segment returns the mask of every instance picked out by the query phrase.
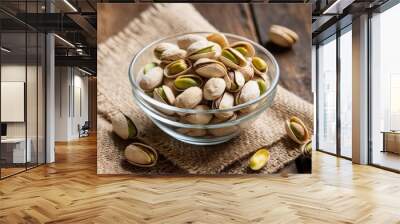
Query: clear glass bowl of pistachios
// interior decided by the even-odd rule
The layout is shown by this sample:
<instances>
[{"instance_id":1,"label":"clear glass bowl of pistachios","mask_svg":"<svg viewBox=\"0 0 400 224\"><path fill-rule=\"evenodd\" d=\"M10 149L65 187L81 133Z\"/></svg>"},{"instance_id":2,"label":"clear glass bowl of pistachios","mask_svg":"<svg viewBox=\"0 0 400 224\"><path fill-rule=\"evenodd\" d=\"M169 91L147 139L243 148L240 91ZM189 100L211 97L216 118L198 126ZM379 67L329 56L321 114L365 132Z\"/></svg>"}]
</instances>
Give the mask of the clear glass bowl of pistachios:
<instances>
[{"instance_id":1,"label":"clear glass bowl of pistachios","mask_svg":"<svg viewBox=\"0 0 400 224\"><path fill-rule=\"evenodd\" d=\"M193 32L166 37L149 44L135 55L129 67L129 77L135 102L158 127L166 133L176 139L190 144L201 145L211 145L223 143L237 136L251 126L252 122L271 105L274 99L279 78L279 67L273 55L262 46L244 37L227 33Z\"/></svg>"}]
</instances>

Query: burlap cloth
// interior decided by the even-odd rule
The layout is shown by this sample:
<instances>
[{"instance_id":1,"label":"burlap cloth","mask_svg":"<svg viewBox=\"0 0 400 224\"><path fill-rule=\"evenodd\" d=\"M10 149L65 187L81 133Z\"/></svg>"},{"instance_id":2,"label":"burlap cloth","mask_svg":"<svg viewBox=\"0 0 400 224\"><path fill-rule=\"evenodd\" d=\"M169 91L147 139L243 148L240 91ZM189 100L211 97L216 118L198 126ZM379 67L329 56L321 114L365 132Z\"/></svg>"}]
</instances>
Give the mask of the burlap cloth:
<instances>
[{"instance_id":1,"label":"burlap cloth","mask_svg":"<svg viewBox=\"0 0 400 224\"><path fill-rule=\"evenodd\" d=\"M223 173L236 174L251 173L247 168L247 160L255 150L263 146L267 146L271 153L270 162L260 173L274 173L299 156L300 152L300 146L294 143L285 135L284 120L293 115L298 116L312 130L313 109L312 105L279 86L273 105L256 120L251 127L229 142L214 146L194 146L177 141L165 134L152 123L134 102L128 78L128 66L135 53L149 43L162 37L183 32L196 31L217 31L189 4L158 4L142 13L139 18L135 19L122 31L98 46L98 155L98 174L105 174L199 174L218 174ZM111 132L112 127L109 121L110 114L121 111L133 120L141 131L140 140L152 146L160 152L160 160L154 168L136 168L123 161L121 152L129 142L122 141Z\"/></svg>"}]
</instances>

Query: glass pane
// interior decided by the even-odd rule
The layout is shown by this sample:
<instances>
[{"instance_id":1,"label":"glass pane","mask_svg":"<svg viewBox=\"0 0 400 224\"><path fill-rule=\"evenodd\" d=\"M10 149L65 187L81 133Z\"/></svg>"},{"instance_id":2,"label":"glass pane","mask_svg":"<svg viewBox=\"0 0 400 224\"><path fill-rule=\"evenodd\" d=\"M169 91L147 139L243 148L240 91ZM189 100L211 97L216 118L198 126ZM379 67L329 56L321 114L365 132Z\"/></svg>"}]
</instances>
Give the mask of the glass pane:
<instances>
[{"instance_id":1,"label":"glass pane","mask_svg":"<svg viewBox=\"0 0 400 224\"><path fill-rule=\"evenodd\" d=\"M46 58L45 49L45 35L40 33L39 32L38 39L38 79L37 77L38 83L38 145L38 163L41 164L45 163L45 56Z\"/></svg>"},{"instance_id":2,"label":"glass pane","mask_svg":"<svg viewBox=\"0 0 400 224\"><path fill-rule=\"evenodd\" d=\"M38 70L37 65L38 59L37 55L38 51L37 46L38 37L36 32L28 32L27 35L27 54L27 83L26 81L27 91L26 99L27 107L27 141L28 145L27 149L29 153L28 154L30 157L27 164L28 168L33 167L37 165L37 156L38 158L37 149L37 141L38 123L37 117L38 113L37 100L38 96L37 95L37 76Z\"/></svg>"},{"instance_id":3,"label":"glass pane","mask_svg":"<svg viewBox=\"0 0 400 224\"><path fill-rule=\"evenodd\" d=\"M8 176L25 170L26 161L30 159L30 151L26 152L26 131L25 108L26 74L26 32L21 33L1 33L1 42L2 48L7 50L1 50L1 116L2 128L1 151L1 157L2 177Z\"/></svg>"},{"instance_id":4,"label":"glass pane","mask_svg":"<svg viewBox=\"0 0 400 224\"><path fill-rule=\"evenodd\" d=\"M398 41L400 38L400 34L397 29L393 29L393 27L398 27L398 21L400 21L400 5L397 5L392 8L380 14L374 15L371 20L372 30L372 71L371 84L372 92L371 97L372 145L372 163L393 169L400 170L400 105L399 101L400 89L400 64L398 58L398 52L400 52L400 44Z\"/></svg>"},{"instance_id":5,"label":"glass pane","mask_svg":"<svg viewBox=\"0 0 400 224\"><path fill-rule=\"evenodd\" d=\"M352 34L351 30L341 35L340 40L340 98L340 110L341 132L341 155L351 158L352 156Z\"/></svg>"},{"instance_id":6,"label":"glass pane","mask_svg":"<svg viewBox=\"0 0 400 224\"><path fill-rule=\"evenodd\" d=\"M333 40L325 44L319 46L318 51L318 113L317 117L318 121L318 146L320 150L326 151L332 153L336 153L336 42L335 37Z\"/></svg>"}]
</instances>

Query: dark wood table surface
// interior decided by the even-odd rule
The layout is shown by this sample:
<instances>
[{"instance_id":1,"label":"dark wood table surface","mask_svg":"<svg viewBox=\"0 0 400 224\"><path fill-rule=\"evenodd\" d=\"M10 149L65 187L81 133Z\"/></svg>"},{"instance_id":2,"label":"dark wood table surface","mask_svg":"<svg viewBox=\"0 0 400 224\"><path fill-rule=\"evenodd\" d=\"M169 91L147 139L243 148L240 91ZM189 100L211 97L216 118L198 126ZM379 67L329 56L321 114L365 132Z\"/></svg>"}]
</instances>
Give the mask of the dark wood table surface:
<instances>
[{"instance_id":1,"label":"dark wood table surface","mask_svg":"<svg viewBox=\"0 0 400 224\"><path fill-rule=\"evenodd\" d=\"M268 49L276 58L280 67L281 75L280 84L309 102L313 101L311 89L311 4L275 3L271 4L259 3L241 3L235 4L229 3L225 4L219 3L197 3L193 5L206 19L220 31L241 35L260 43ZM118 32L144 10L150 6L149 4L112 3L114 4L98 4L98 39L99 43ZM292 49L284 49L278 48L269 43L267 32L272 24L283 25L295 31L300 37L299 42L294 45Z\"/></svg>"},{"instance_id":2,"label":"dark wood table surface","mask_svg":"<svg viewBox=\"0 0 400 224\"><path fill-rule=\"evenodd\" d=\"M239 3L235 4L231 3L226 4L218 3L195 3L194 6L214 27L220 31L244 36L261 44L267 48L276 58L280 67L281 75L280 84L312 104L313 99L311 88L311 4L275 3L271 4L259 3ZM97 4L98 14L98 34L97 39L99 43L103 42L109 37L119 32L134 18L152 4L140 4L118 3L108 4ZM283 25L295 31L299 36L299 41L294 45L292 49L283 49L275 47L268 41L268 33L269 27L273 24ZM281 171L293 173L297 172L294 162Z\"/></svg>"}]
</instances>

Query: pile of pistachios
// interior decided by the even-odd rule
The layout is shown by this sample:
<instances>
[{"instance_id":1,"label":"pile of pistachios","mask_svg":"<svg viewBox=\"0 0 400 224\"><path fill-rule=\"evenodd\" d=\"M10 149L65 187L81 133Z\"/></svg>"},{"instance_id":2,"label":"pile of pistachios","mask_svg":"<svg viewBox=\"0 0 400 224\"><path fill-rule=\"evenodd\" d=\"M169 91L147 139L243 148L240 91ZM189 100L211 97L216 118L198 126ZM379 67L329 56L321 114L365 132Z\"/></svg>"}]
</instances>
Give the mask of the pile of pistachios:
<instances>
[{"instance_id":1,"label":"pile of pistachios","mask_svg":"<svg viewBox=\"0 0 400 224\"><path fill-rule=\"evenodd\" d=\"M216 109L228 109L234 106L248 102L257 98L266 92L269 87L268 65L265 60L258 56L253 45L249 42L241 41L229 43L223 33L213 33L206 36L194 34L189 34L178 37L175 43L163 42L155 46L154 51L155 60L145 65L139 74L138 83L141 89L160 102L181 108L201 110ZM221 122L234 118L237 114L233 112L224 112L213 115L209 114L181 116L182 121L194 124L205 124L216 121ZM243 108L239 113L244 114L252 111L257 107ZM171 111L160 109L164 114L180 116Z\"/></svg>"}]
</instances>

